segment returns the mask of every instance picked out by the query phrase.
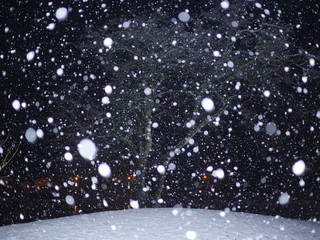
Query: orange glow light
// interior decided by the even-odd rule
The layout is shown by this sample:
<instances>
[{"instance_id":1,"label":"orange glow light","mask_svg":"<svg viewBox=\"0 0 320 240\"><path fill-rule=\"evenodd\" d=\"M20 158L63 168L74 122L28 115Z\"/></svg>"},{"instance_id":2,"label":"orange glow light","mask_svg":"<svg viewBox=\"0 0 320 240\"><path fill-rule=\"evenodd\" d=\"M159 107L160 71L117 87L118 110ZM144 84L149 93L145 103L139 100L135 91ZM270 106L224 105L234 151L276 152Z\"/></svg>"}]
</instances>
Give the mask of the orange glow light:
<instances>
[{"instance_id":1,"label":"orange glow light","mask_svg":"<svg viewBox=\"0 0 320 240\"><path fill-rule=\"evenodd\" d=\"M207 180L208 178L205 174L203 177L203 180Z\"/></svg>"},{"instance_id":2,"label":"orange glow light","mask_svg":"<svg viewBox=\"0 0 320 240\"><path fill-rule=\"evenodd\" d=\"M79 179L78 176L75 176L74 179L76 181L80 180Z\"/></svg>"},{"instance_id":3,"label":"orange glow light","mask_svg":"<svg viewBox=\"0 0 320 240\"><path fill-rule=\"evenodd\" d=\"M73 207L73 211L76 216L77 213L77 207L78 209L77 205L74 205Z\"/></svg>"}]
</instances>

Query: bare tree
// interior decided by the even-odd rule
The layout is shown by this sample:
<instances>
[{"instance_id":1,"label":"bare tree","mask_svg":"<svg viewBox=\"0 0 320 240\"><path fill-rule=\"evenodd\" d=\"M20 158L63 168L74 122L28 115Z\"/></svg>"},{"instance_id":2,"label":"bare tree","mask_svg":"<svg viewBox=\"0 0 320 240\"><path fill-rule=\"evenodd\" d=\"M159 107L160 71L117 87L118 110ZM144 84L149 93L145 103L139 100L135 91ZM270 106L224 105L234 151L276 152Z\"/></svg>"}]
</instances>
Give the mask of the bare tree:
<instances>
[{"instance_id":1,"label":"bare tree","mask_svg":"<svg viewBox=\"0 0 320 240\"><path fill-rule=\"evenodd\" d=\"M243 121L253 130L253 123L259 113L267 112L280 107L284 99L296 100L290 97L290 89L294 88L303 74L312 76L308 62L313 56L307 52L295 48L290 42L290 29L280 24L277 16L268 17L264 14L251 11L244 5L234 5L226 10L216 8L197 16L184 11L176 18L159 14L129 19L115 20L109 23L101 30L94 29L88 30L82 49L84 57L88 63L89 71L99 72L98 76L85 76L83 82L73 84L64 94L62 100L57 104L61 106L60 121L67 137L69 133L73 138L78 131L78 137L89 137L95 140L101 152L105 150L128 158L135 172L134 197L143 202L150 185L146 177L158 167L157 184L153 185L153 200L159 199L164 188L166 175L162 168L167 169L173 158L187 148L191 148L193 138L207 127L214 128L219 126L221 119L231 111L236 111ZM103 91L106 85L109 89L107 95ZM101 103L102 94L106 95Z\"/></svg>"},{"instance_id":2,"label":"bare tree","mask_svg":"<svg viewBox=\"0 0 320 240\"><path fill-rule=\"evenodd\" d=\"M10 137L9 134L0 144L0 154L1 158L0 165L0 172L10 163L17 153L19 149L19 146L17 147L16 148L14 143L13 143L9 146L7 150L5 150L5 145L7 145Z\"/></svg>"}]
</instances>

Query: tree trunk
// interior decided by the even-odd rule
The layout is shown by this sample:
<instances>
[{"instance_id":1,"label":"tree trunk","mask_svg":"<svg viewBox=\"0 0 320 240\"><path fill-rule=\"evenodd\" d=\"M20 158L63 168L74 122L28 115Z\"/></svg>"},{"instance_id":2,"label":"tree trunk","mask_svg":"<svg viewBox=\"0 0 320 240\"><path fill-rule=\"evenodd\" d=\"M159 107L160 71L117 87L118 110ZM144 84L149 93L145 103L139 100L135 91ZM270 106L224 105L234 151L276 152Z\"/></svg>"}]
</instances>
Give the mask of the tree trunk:
<instances>
[{"instance_id":1,"label":"tree trunk","mask_svg":"<svg viewBox=\"0 0 320 240\"><path fill-rule=\"evenodd\" d=\"M153 197L154 202L155 200L155 205L156 207L160 207L160 203L157 201L160 199L165 186L164 185L166 177L166 174L162 175L161 175L158 180L158 185L155 193Z\"/></svg>"},{"instance_id":2,"label":"tree trunk","mask_svg":"<svg viewBox=\"0 0 320 240\"><path fill-rule=\"evenodd\" d=\"M226 108L228 106L223 106L212 116L208 117L196 127L191 129L190 130L187 134L187 136L178 143L174 148L175 149L179 149L183 147L188 144L190 138L193 138L197 133L201 131L201 129L218 117L220 117L222 113ZM157 189L154 195L153 194L153 198L156 202L156 206L159 206L158 201L158 199L160 199L165 186L164 185L166 177L166 174L163 175L162 174L158 180L158 184ZM167 168L173 157L169 156L170 157L166 157L166 159L163 164L164 165L166 169Z\"/></svg>"},{"instance_id":3,"label":"tree trunk","mask_svg":"<svg viewBox=\"0 0 320 240\"><path fill-rule=\"evenodd\" d=\"M139 207L145 207L148 201L147 191L143 191L143 189L146 185L146 174L148 170L147 167L147 163L150 153L152 149L152 112L153 102L149 96L146 101L146 110L144 116L143 125L144 123L143 130L143 137L140 142L139 151L138 167L137 168L135 182L134 192L134 196L139 202Z\"/></svg>"}]
</instances>

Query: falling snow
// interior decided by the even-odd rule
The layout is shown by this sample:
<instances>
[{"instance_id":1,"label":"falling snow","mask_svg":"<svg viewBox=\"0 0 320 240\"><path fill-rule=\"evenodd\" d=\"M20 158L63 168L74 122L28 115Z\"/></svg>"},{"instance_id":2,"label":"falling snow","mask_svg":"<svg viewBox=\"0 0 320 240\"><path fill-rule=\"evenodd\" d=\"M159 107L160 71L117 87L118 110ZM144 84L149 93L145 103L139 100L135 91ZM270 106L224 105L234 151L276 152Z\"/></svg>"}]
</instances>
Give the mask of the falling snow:
<instances>
[{"instance_id":1,"label":"falling snow","mask_svg":"<svg viewBox=\"0 0 320 240\"><path fill-rule=\"evenodd\" d=\"M55 14L57 19L60 21L62 21L66 20L68 16L68 12L67 8L63 7L61 7L57 9Z\"/></svg>"},{"instance_id":2,"label":"falling snow","mask_svg":"<svg viewBox=\"0 0 320 240\"><path fill-rule=\"evenodd\" d=\"M74 199L71 195L67 195L65 199L65 201L66 201L68 205L74 205L75 204L75 200Z\"/></svg>"},{"instance_id":3,"label":"falling snow","mask_svg":"<svg viewBox=\"0 0 320 240\"><path fill-rule=\"evenodd\" d=\"M203 100L202 98L201 105L204 109L205 111L210 112L214 110L214 105L213 101L209 98L204 98Z\"/></svg>"},{"instance_id":4,"label":"falling snow","mask_svg":"<svg viewBox=\"0 0 320 240\"><path fill-rule=\"evenodd\" d=\"M183 12L179 13L178 17L181 22L189 22L191 17L190 16L187 12Z\"/></svg>"},{"instance_id":5,"label":"falling snow","mask_svg":"<svg viewBox=\"0 0 320 240\"><path fill-rule=\"evenodd\" d=\"M212 176L217 177L215 178L223 179L225 175L225 174L223 170L224 169L218 168L220 169L217 169L212 172Z\"/></svg>"},{"instance_id":6,"label":"falling snow","mask_svg":"<svg viewBox=\"0 0 320 240\"><path fill-rule=\"evenodd\" d=\"M101 163L98 168L98 171L101 176L105 178L109 178L111 175L111 170L108 164L104 163Z\"/></svg>"},{"instance_id":7,"label":"falling snow","mask_svg":"<svg viewBox=\"0 0 320 240\"><path fill-rule=\"evenodd\" d=\"M279 198L279 203L282 205L284 205L288 203L290 198L290 195L286 192L284 193L282 193Z\"/></svg>"},{"instance_id":8,"label":"falling snow","mask_svg":"<svg viewBox=\"0 0 320 240\"><path fill-rule=\"evenodd\" d=\"M106 85L104 89L107 95L111 95L113 91L112 86L108 85Z\"/></svg>"},{"instance_id":9,"label":"falling snow","mask_svg":"<svg viewBox=\"0 0 320 240\"><path fill-rule=\"evenodd\" d=\"M20 101L18 100L14 100L12 103L13 108L17 111L19 111L21 106Z\"/></svg>"},{"instance_id":10,"label":"falling snow","mask_svg":"<svg viewBox=\"0 0 320 240\"><path fill-rule=\"evenodd\" d=\"M87 160L91 160L95 159L97 153L97 149L95 143L90 139L84 138L86 139L82 139L78 145L78 150L80 154L83 158Z\"/></svg>"},{"instance_id":11,"label":"falling snow","mask_svg":"<svg viewBox=\"0 0 320 240\"><path fill-rule=\"evenodd\" d=\"M74 160L73 159L73 155L69 152L66 152L64 155L65 160L70 161Z\"/></svg>"},{"instance_id":12,"label":"falling snow","mask_svg":"<svg viewBox=\"0 0 320 240\"><path fill-rule=\"evenodd\" d=\"M31 127L27 129L25 133L25 136L28 142L30 143L34 143L37 139L37 135L35 130Z\"/></svg>"},{"instance_id":13,"label":"falling snow","mask_svg":"<svg viewBox=\"0 0 320 240\"><path fill-rule=\"evenodd\" d=\"M224 9L228 9L230 5L229 1L225 0L226 1L222 1L220 4L220 6Z\"/></svg>"},{"instance_id":14,"label":"falling snow","mask_svg":"<svg viewBox=\"0 0 320 240\"><path fill-rule=\"evenodd\" d=\"M165 167L163 165L159 165L158 167L157 165L157 169L158 173L163 174L165 174Z\"/></svg>"},{"instance_id":15,"label":"falling snow","mask_svg":"<svg viewBox=\"0 0 320 240\"><path fill-rule=\"evenodd\" d=\"M113 40L109 37L108 37L104 39L103 43L105 47L111 48L113 44Z\"/></svg>"},{"instance_id":16,"label":"falling snow","mask_svg":"<svg viewBox=\"0 0 320 240\"><path fill-rule=\"evenodd\" d=\"M32 61L35 57L35 52L33 51L32 51L28 52L28 54L26 56L26 57L29 62Z\"/></svg>"},{"instance_id":17,"label":"falling snow","mask_svg":"<svg viewBox=\"0 0 320 240\"><path fill-rule=\"evenodd\" d=\"M268 124L267 122L266 129L266 133L269 135L274 135L277 131L277 127L275 123L273 122L269 122Z\"/></svg>"},{"instance_id":18,"label":"falling snow","mask_svg":"<svg viewBox=\"0 0 320 240\"><path fill-rule=\"evenodd\" d=\"M139 202L136 200L130 200L130 204L131 208L135 209L139 209Z\"/></svg>"},{"instance_id":19,"label":"falling snow","mask_svg":"<svg viewBox=\"0 0 320 240\"><path fill-rule=\"evenodd\" d=\"M30 1L4 1L1 12L0 97L1 106L0 147L0 227L0 239L234 239L318 239L320 212L319 119L319 51L317 18L320 6L316 0L306 1L293 0L290 5L274 1L170 1L134 2L121 0L118 4L83 0L57 5L53 0L37 5ZM63 216L81 215L67 218ZM289 220L282 217L301 220Z\"/></svg>"},{"instance_id":20,"label":"falling snow","mask_svg":"<svg viewBox=\"0 0 320 240\"><path fill-rule=\"evenodd\" d=\"M304 161L303 160L299 160L297 161L293 164L292 169L293 173L297 176L299 176L303 175L303 174L305 171L306 166Z\"/></svg>"}]
</instances>

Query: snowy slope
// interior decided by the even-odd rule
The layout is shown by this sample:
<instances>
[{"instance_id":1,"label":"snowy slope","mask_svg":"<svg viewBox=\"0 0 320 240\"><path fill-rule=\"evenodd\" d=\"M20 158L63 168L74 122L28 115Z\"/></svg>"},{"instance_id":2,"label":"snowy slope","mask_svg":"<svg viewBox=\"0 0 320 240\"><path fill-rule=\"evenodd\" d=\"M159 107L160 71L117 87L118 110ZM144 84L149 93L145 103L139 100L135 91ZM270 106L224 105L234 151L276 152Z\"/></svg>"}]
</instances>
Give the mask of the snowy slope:
<instances>
[{"instance_id":1,"label":"snowy slope","mask_svg":"<svg viewBox=\"0 0 320 240\"><path fill-rule=\"evenodd\" d=\"M320 239L320 223L304 221L285 219L277 217L231 212L224 212L212 210L205 210L174 208L165 208L161 209L146 209L115 211L104 212L74 216L28 223L6 226L0 228L0 239L3 240L30 240L43 239L54 240L75 239L79 240L84 239L105 239L126 240L139 239L143 240L160 239L166 240L177 239L192 239L207 240L222 239L226 240L255 239L288 239L292 240L299 239L303 240Z\"/></svg>"}]
</instances>

